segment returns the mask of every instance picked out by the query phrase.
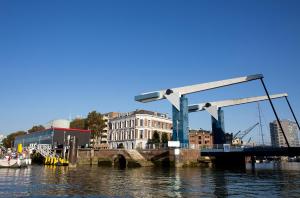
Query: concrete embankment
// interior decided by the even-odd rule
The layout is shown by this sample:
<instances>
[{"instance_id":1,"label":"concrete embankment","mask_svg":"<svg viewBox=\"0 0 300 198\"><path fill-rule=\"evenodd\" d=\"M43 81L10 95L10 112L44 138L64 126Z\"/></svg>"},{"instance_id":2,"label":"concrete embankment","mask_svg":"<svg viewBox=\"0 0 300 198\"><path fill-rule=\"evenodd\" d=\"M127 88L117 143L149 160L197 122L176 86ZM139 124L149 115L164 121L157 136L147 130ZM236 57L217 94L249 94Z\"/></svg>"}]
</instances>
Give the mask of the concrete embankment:
<instances>
[{"instance_id":1,"label":"concrete embankment","mask_svg":"<svg viewBox=\"0 0 300 198\"><path fill-rule=\"evenodd\" d=\"M199 166L200 152L201 151L192 149L182 149L175 151L175 149L163 149L141 150L136 150L114 149L105 150L83 149L78 149L77 156L77 163L80 164L94 165L105 166L117 166L121 168L128 167L162 166L171 167L178 167Z\"/></svg>"}]
</instances>

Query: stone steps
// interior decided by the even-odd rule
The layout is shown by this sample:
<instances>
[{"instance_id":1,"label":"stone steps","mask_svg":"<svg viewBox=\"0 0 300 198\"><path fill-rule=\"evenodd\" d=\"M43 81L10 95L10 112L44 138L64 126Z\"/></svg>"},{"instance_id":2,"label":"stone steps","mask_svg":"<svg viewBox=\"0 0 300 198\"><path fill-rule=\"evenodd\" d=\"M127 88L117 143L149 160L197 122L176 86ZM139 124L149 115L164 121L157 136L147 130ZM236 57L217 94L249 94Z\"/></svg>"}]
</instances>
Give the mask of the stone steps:
<instances>
[{"instance_id":1,"label":"stone steps","mask_svg":"<svg viewBox=\"0 0 300 198\"><path fill-rule=\"evenodd\" d=\"M126 150L129 155L132 159L133 160L140 164L140 165L144 167L147 166L152 166L153 164L153 163L146 160L137 150L132 149L130 150Z\"/></svg>"},{"instance_id":2,"label":"stone steps","mask_svg":"<svg viewBox=\"0 0 300 198\"><path fill-rule=\"evenodd\" d=\"M147 160L136 150L126 150L127 152L133 160Z\"/></svg>"}]
</instances>

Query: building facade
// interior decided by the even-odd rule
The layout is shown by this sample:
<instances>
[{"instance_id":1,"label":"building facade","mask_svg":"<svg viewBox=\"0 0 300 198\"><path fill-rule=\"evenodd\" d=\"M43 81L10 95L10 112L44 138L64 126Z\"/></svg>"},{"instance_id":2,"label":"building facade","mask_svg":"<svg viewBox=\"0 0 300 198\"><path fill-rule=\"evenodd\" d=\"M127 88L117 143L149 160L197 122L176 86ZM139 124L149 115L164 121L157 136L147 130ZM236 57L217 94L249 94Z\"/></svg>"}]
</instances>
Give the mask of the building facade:
<instances>
[{"instance_id":1,"label":"building facade","mask_svg":"<svg viewBox=\"0 0 300 198\"><path fill-rule=\"evenodd\" d=\"M146 148L148 140L152 138L155 130L159 135L161 139L163 133L166 133L169 140L171 138L172 130L172 122L170 118L168 118L166 114L143 110L137 110L132 112L126 113L121 113L116 117L109 120L109 126L110 126L108 138L109 147L112 149L121 148L129 149Z\"/></svg>"},{"instance_id":2,"label":"building facade","mask_svg":"<svg viewBox=\"0 0 300 198\"><path fill-rule=\"evenodd\" d=\"M293 147L299 146L298 132L299 132L297 124L295 122L288 120L282 120L281 123L282 126L288 141L290 146ZM276 120L270 123L270 129L271 143L273 147L287 147L287 145L284 137L279 125L277 121Z\"/></svg>"},{"instance_id":3,"label":"building facade","mask_svg":"<svg viewBox=\"0 0 300 198\"><path fill-rule=\"evenodd\" d=\"M209 147L213 146L213 137L211 132L201 129L199 130L190 130L189 133L189 143L191 148L193 149L197 149L203 147Z\"/></svg>"}]
</instances>

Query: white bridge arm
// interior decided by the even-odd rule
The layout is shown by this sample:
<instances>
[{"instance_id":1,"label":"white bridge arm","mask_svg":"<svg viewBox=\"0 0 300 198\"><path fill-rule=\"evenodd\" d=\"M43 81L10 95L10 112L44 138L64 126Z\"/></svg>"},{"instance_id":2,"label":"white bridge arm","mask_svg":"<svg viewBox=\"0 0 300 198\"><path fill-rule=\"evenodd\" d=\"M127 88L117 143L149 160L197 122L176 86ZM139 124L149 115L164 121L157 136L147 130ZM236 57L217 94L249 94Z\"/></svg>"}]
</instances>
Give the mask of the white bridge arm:
<instances>
[{"instance_id":1,"label":"white bridge arm","mask_svg":"<svg viewBox=\"0 0 300 198\"><path fill-rule=\"evenodd\" d=\"M188 110L189 108L189 112L194 112L206 110L213 116L215 117L215 113L216 112L212 113L211 112L207 110L210 109L212 107L216 107L216 109L224 107L239 105L255 102L261 101L268 100L268 97L266 96L259 96L255 97L251 97L247 98L235 99L221 101L209 102L191 105L189 105ZM287 93L282 93L284 94L278 94L270 95L270 98L273 99L285 97L289 96L288 95Z\"/></svg>"},{"instance_id":2,"label":"white bridge arm","mask_svg":"<svg viewBox=\"0 0 300 198\"><path fill-rule=\"evenodd\" d=\"M176 88L169 89L151 92L140 94L142 95L135 96L135 100L143 103L164 99L168 99L179 111L179 99L175 99L176 97L180 97L182 95L190 94L203 91L222 87L229 86L235 84L242 83L263 78L263 74L255 74L257 75L252 75L248 76L235 78L224 80L198 84Z\"/></svg>"}]
</instances>

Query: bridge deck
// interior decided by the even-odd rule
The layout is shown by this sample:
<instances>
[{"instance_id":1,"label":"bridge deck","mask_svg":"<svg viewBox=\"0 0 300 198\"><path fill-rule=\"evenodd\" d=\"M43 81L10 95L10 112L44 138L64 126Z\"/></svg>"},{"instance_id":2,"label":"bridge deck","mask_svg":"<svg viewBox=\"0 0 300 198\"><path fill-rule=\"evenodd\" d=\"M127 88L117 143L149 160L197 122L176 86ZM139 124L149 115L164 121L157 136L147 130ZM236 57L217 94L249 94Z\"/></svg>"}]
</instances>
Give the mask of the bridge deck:
<instances>
[{"instance_id":1,"label":"bridge deck","mask_svg":"<svg viewBox=\"0 0 300 198\"><path fill-rule=\"evenodd\" d=\"M248 156L300 156L300 147L289 147L291 148L283 147L278 148L274 147L250 147L248 148L231 148L227 150L221 149L202 149L201 152L201 156L217 156L234 154Z\"/></svg>"}]
</instances>

